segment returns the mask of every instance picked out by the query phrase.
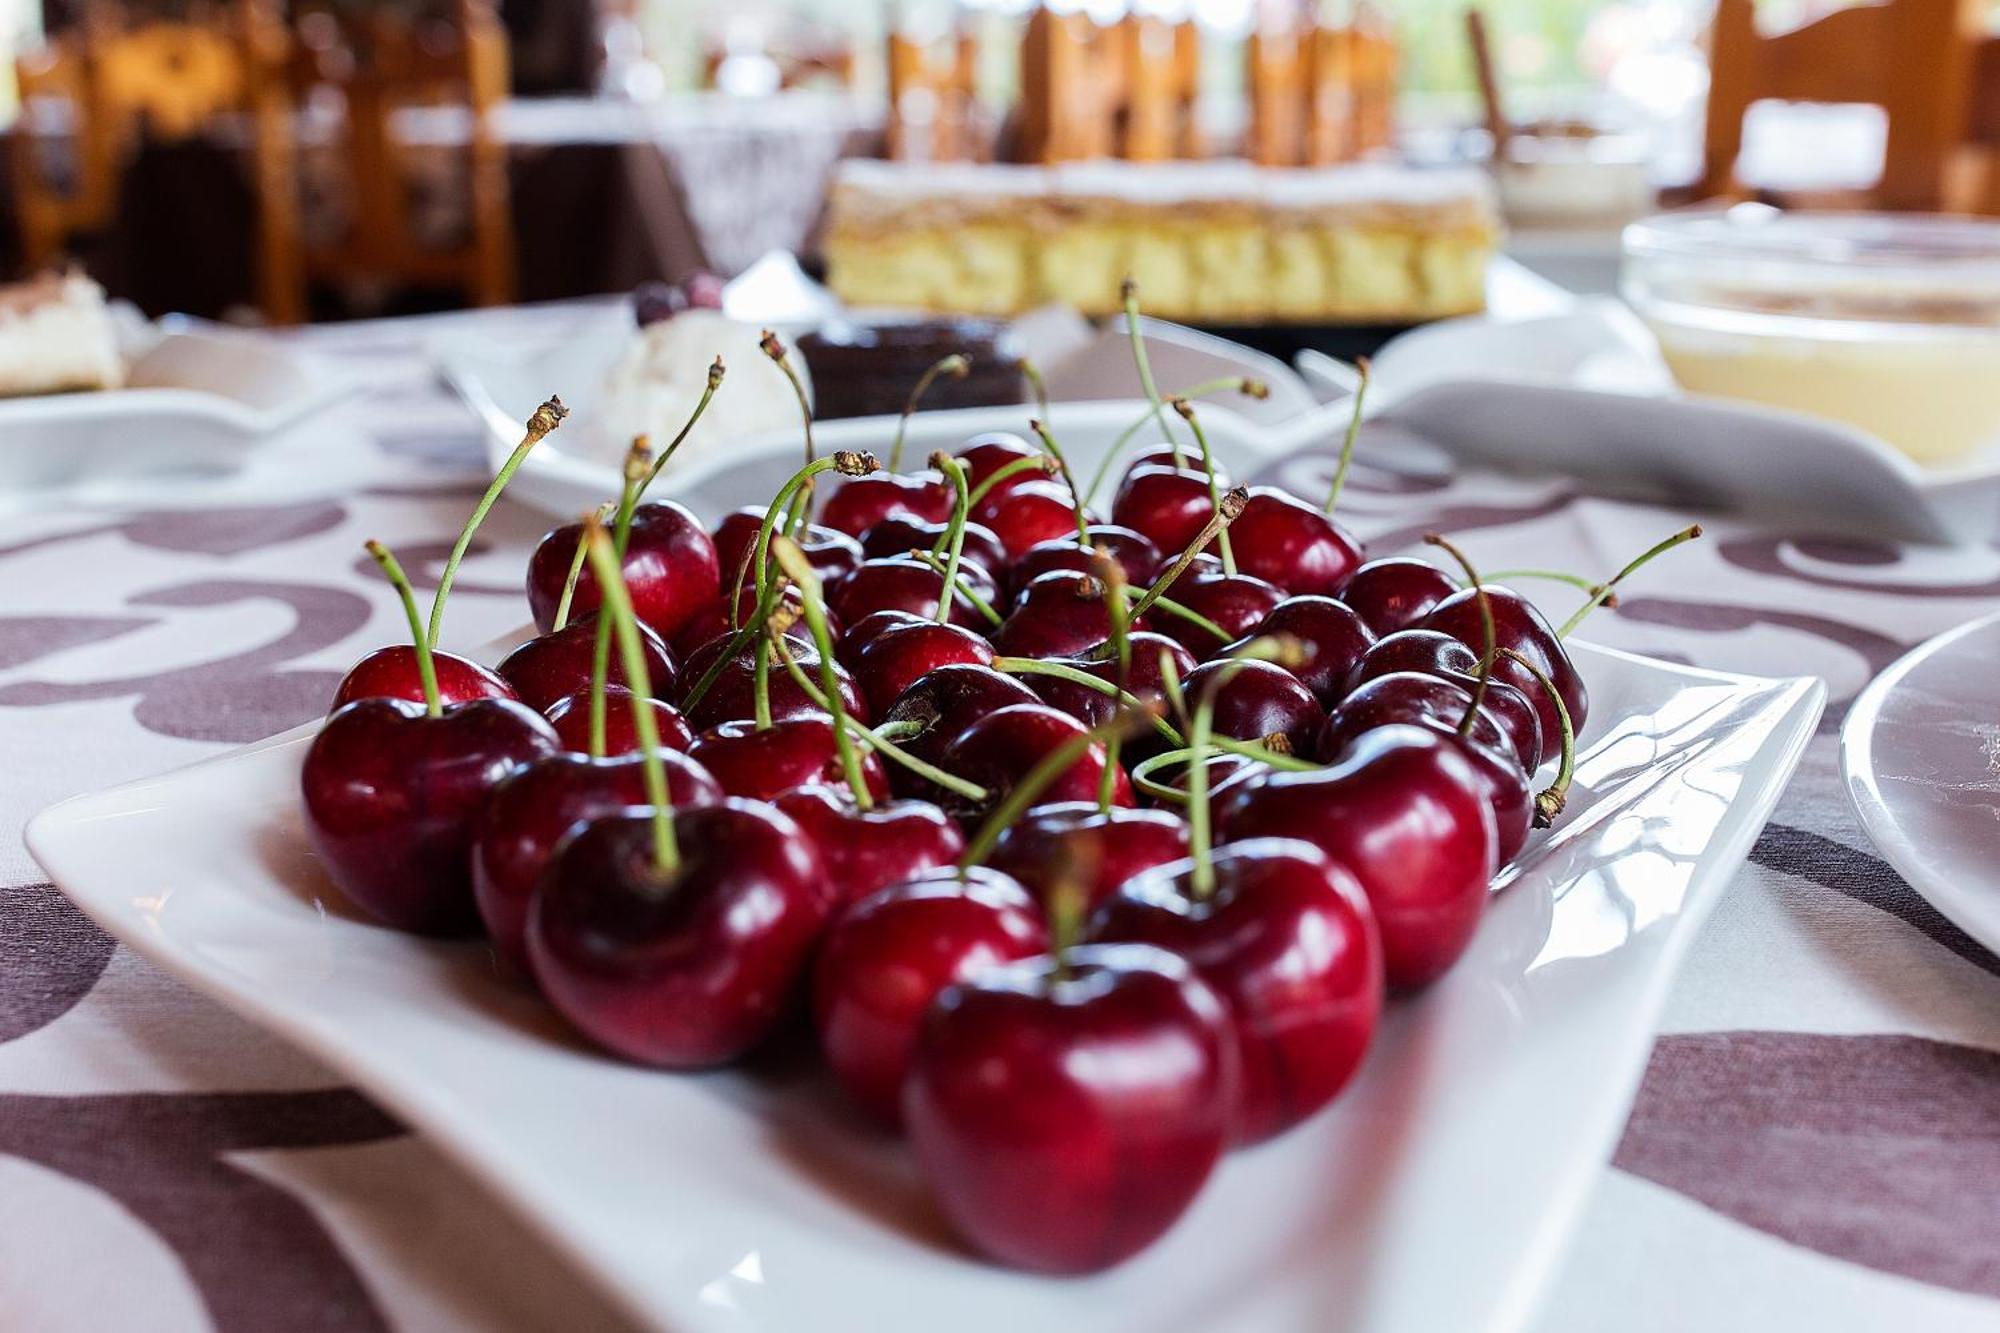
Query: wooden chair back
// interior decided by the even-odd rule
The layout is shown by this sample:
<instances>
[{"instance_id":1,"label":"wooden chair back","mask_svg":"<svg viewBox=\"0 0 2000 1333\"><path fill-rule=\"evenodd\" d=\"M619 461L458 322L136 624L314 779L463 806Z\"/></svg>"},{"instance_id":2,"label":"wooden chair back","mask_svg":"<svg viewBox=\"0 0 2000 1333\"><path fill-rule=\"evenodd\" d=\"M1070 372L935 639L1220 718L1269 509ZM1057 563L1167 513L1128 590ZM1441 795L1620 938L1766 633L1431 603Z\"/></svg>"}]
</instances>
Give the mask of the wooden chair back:
<instances>
[{"instance_id":1,"label":"wooden chair back","mask_svg":"<svg viewBox=\"0 0 2000 1333\"><path fill-rule=\"evenodd\" d=\"M1111 157L1148 161L1197 156L1202 152L1197 122L1200 52L1199 33L1192 21L1170 23L1150 15L1130 14L1110 27L1100 27L1083 11L1057 12L1043 5L1031 12L1022 41L1019 156L1027 162L1052 163Z\"/></svg>"},{"instance_id":2,"label":"wooden chair back","mask_svg":"<svg viewBox=\"0 0 2000 1333\"><path fill-rule=\"evenodd\" d=\"M1981 0L1885 0L1838 10L1792 30L1767 35L1757 29L1753 0L1718 0L1711 36L1711 76L1700 190L1704 196L1729 197L1742 193L1735 171L1742 148L1744 119L1751 106L1765 100L1873 104L1883 108L1889 121L1884 170L1870 200L1878 208L1933 211L1945 206L1949 166L1966 133L1974 56L1985 27Z\"/></svg>"},{"instance_id":3,"label":"wooden chair back","mask_svg":"<svg viewBox=\"0 0 2000 1333\"><path fill-rule=\"evenodd\" d=\"M458 287L474 304L491 305L512 301L516 286L515 253L506 152L494 119L509 89L506 36L490 0L457 0L441 19L419 20L389 8L340 12L316 30L340 37L299 49L292 76L294 100L310 103L325 89L339 94L328 101L342 108L337 144L350 216L338 234L308 241L305 266L312 275L341 285L382 282ZM423 154L438 152L436 145L413 145L397 131L397 117L416 107L463 113L465 130L462 147L467 206L463 238L441 244L419 234L413 189Z\"/></svg>"},{"instance_id":4,"label":"wooden chair back","mask_svg":"<svg viewBox=\"0 0 2000 1333\"><path fill-rule=\"evenodd\" d=\"M931 45L897 30L889 33L887 63L889 106L886 131L888 155L895 160L938 161L971 160L981 155L976 132L976 84L978 49L976 36L965 27L953 34L949 54L939 59Z\"/></svg>"}]
</instances>

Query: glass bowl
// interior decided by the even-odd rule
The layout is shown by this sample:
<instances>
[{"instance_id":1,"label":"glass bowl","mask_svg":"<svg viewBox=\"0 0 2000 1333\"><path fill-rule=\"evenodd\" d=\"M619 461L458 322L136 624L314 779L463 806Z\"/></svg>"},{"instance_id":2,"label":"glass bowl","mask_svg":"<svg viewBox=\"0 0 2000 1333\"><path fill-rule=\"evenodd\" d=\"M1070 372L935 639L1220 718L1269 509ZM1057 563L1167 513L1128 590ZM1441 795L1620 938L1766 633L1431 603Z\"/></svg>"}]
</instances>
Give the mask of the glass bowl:
<instances>
[{"instance_id":1,"label":"glass bowl","mask_svg":"<svg viewBox=\"0 0 2000 1333\"><path fill-rule=\"evenodd\" d=\"M2000 223L1912 214L1792 214L1759 205L1658 215L1624 230L1622 293L1654 332L1676 381L1691 393L1728 397L1830 418L1879 437L1924 464L1943 467L2000 442Z\"/></svg>"}]
</instances>

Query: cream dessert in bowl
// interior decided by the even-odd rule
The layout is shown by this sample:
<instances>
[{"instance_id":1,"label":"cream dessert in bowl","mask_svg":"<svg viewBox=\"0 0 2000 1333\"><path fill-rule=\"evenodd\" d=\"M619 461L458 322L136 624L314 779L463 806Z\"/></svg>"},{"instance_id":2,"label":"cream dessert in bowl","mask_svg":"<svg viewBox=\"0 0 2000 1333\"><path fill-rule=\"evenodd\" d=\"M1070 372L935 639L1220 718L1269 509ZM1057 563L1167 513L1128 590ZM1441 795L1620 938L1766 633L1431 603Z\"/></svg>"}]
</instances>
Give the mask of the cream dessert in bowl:
<instances>
[{"instance_id":1,"label":"cream dessert in bowl","mask_svg":"<svg viewBox=\"0 0 2000 1333\"><path fill-rule=\"evenodd\" d=\"M1915 215L1836 214L1796 215L1750 206L1654 217L1626 229L1623 294L1650 327L1678 384L1691 393L1739 399L1834 420L1879 437L1926 466L1948 467L2000 442L2000 225L1975 220Z\"/></svg>"}]
</instances>

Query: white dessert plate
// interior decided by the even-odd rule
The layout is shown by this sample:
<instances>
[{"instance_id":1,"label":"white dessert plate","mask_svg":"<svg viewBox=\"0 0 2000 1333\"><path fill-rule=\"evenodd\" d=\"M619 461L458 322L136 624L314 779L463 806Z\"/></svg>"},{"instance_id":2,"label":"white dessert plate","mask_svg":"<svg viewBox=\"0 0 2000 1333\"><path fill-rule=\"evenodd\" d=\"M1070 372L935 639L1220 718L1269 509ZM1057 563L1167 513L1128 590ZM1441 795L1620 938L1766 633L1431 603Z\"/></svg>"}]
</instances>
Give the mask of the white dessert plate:
<instances>
[{"instance_id":1,"label":"white dessert plate","mask_svg":"<svg viewBox=\"0 0 2000 1333\"><path fill-rule=\"evenodd\" d=\"M0 399L0 491L55 489L102 481L211 476L235 470L252 447L332 404L354 387L351 381L285 341L217 329L204 323L170 317L154 325L124 330L129 382L123 389Z\"/></svg>"},{"instance_id":2,"label":"white dessert plate","mask_svg":"<svg viewBox=\"0 0 2000 1333\"><path fill-rule=\"evenodd\" d=\"M1854 702L1841 732L1841 765L1847 792L1867 835L1889 864L1926 900L1985 947L2000 953L2000 776L2000 685L1992 666L2000 652L2000 613L1954 629L1917 647L1878 676Z\"/></svg>"},{"instance_id":3,"label":"white dessert plate","mask_svg":"<svg viewBox=\"0 0 2000 1333\"><path fill-rule=\"evenodd\" d=\"M306 1049L374 1095L497 1192L646 1326L683 1333L999 1333L1059 1327L1110 1333L1337 1330L1347 1333L1505 1333L1523 1326L1623 1122L1671 976L1791 776L1824 704L1820 683L1721 676L1580 646L1594 702L1571 812L1510 871L1467 956L1430 992L1392 1005L1363 1073L1332 1109L1277 1141L1229 1157L1188 1215L1162 1242L1114 1272L1080 1281L1025 1277L969 1258L944 1235L901 1144L860 1124L801 1048L703 1077L645 1071L586 1049L531 995L497 978L483 946L422 941L361 922L326 883L302 836L296 789L308 728L169 775L60 804L30 822L26 843L62 890L105 929L173 974Z\"/></svg>"},{"instance_id":4,"label":"white dessert plate","mask_svg":"<svg viewBox=\"0 0 2000 1333\"><path fill-rule=\"evenodd\" d=\"M2000 451L1949 469L1926 469L1876 436L1808 415L1682 392L1676 387L1651 334L1623 302L1601 297L1578 300L1563 311L1526 320L1472 317L1433 324L1398 337L1375 359L1369 416L1394 421L1470 463L1507 470L1568 475L1607 495L1745 512L1764 519L1920 542L1978 542L2000 533ZM1321 439L1346 419L1338 405L1283 428L1281 448ZM1331 388L1323 369L1309 362L1299 368L1308 378Z\"/></svg>"}]
</instances>

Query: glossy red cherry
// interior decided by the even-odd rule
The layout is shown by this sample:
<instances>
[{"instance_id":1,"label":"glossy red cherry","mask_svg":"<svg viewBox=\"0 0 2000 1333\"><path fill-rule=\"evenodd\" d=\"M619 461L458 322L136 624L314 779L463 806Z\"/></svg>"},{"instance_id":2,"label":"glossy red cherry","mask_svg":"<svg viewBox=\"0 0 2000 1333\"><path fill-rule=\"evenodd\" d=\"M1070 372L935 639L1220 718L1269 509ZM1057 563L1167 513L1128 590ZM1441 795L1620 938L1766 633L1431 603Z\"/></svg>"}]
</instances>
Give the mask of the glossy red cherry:
<instances>
[{"instance_id":1,"label":"glossy red cherry","mask_svg":"<svg viewBox=\"0 0 2000 1333\"><path fill-rule=\"evenodd\" d=\"M1067 874L1084 893L1086 908L1098 904L1134 877L1187 856L1189 833L1185 821L1168 811L1116 808L1101 811L1093 801L1047 805L1030 811L1001 834L986 864L1017 879L1038 901L1047 903Z\"/></svg>"},{"instance_id":2,"label":"glossy red cherry","mask_svg":"<svg viewBox=\"0 0 2000 1333\"><path fill-rule=\"evenodd\" d=\"M497 672L508 681L520 700L535 710L546 712L559 700L590 688L598 629L596 614L571 622L562 629L536 637L514 649L501 661ZM646 655L648 679L657 696L670 697L677 676L674 660L659 636L643 626L638 627ZM607 654L607 683L625 685L622 663L614 645Z\"/></svg>"},{"instance_id":3,"label":"glossy red cherry","mask_svg":"<svg viewBox=\"0 0 2000 1333\"><path fill-rule=\"evenodd\" d=\"M1375 559L1363 564L1340 591L1340 599L1352 608L1379 638L1418 624L1436 605L1459 590L1459 583L1443 569L1428 561L1406 557Z\"/></svg>"},{"instance_id":4,"label":"glossy red cherry","mask_svg":"<svg viewBox=\"0 0 2000 1333\"><path fill-rule=\"evenodd\" d=\"M912 556L868 560L827 591L829 606L842 623L854 624L872 614L887 610L899 610L925 618L934 618L942 595L944 574ZM974 563L963 563L960 573L966 587L990 604L999 593L987 572ZM953 599L951 622L982 631L990 625L961 590Z\"/></svg>"},{"instance_id":5,"label":"glossy red cherry","mask_svg":"<svg viewBox=\"0 0 2000 1333\"><path fill-rule=\"evenodd\" d=\"M1037 544L1069 535L1073 540L1076 534L1076 511L1071 492L1058 481L1044 479L1026 481L986 497L972 510L972 520L986 526L997 536L1011 559L1020 557Z\"/></svg>"},{"instance_id":6,"label":"glossy red cherry","mask_svg":"<svg viewBox=\"0 0 2000 1333\"><path fill-rule=\"evenodd\" d=\"M976 817L998 802L1041 761L1063 745L1085 735L1088 729L1068 714L1038 702L1007 707L975 719L945 750L937 763L948 772L987 789L990 799L978 810L956 795L948 797L947 808L966 818ZM1107 760L1103 746L1094 743L1049 784L1038 804L1096 800ZM1111 803L1122 807L1135 804L1127 776L1121 769L1114 776Z\"/></svg>"},{"instance_id":7,"label":"glossy red cherry","mask_svg":"<svg viewBox=\"0 0 2000 1333\"><path fill-rule=\"evenodd\" d=\"M1207 474L1195 469L1143 465L1130 471L1113 499L1111 522L1140 533L1163 552L1181 552L1193 541L1216 514Z\"/></svg>"},{"instance_id":8,"label":"glossy red cherry","mask_svg":"<svg viewBox=\"0 0 2000 1333\"><path fill-rule=\"evenodd\" d=\"M1477 926L1496 865L1496 838L1492 810L1467 759L1451 741L1426 728L1390 725L1362 734L1329 768L1310 773L1279 773L1228 794L1218 805L1218 823L1227 841L1289 836L1315 844L1361 883L1380 928L1388 984L1403 990L1435 981L1464 952Z\"/></svg>"},{"instance_id":9,"label":"glossy red cherry","mask_svg":"<svg viewBox=\"0 0 2000 1333\"><path fill-rule=\"evenodd\" d=\"M1047 932L1035 900L1019 884L994 871L974 866L970 870L942 869L904 881L857 902L835 918L820 949L813 976L813 1016L826 1062L845 1090L870 1114L890 1125L901 1124L901 1093L920 1026L933 1000L947 987L1003 965L1040 955L1048 950Z\"/></svg>"},{"instance_id":10,"label":"glossy red cherry","mask_svg":"<svg viewBox=\"0 0 2000 1333\"><path fill-rule=\"evenodd\" d=\"M683 709L689 726L699 733L728 722L752 719L756 716L756 649L754 645L726 661L706 693ZM797 717L824 717L824 711L773 655L768 670L768 699L773 720ZM865 722L872 716L853 677L836 665L842 700L852 718ZM804 669L817 688L818 653L811 645L800 644L792 648L792 658ZM691 669L686 675L690 687L702 677Z\"/></svg>"},{"instance_id":11,"label":"glossy red cherry","mask_svg":"<svg viewBox=\"0 0 2000 1333\"><path fill-rule=\"evenodd\" d=\"M1036 693L1020 681L984 666L954 665L937 668L911 685L882 718L883 727L912 723L922 729L896 743L925 762L939 763L949 745L973 722L1006 706L1040 703ZM928 785L898 765L894 776L901 789L914 794L930 794Z\"/></svg>"},{"instance_id":12,"label":"glossy red cherry","mask_svg":"<svg viewBox=\"0 0 2000 1333\"><path fill-rule=\"evenodd\" d=\"M954 490L938 475L927 472L919 475L877 474L846 479L827 499L819 520L825 526L856 538L889 516L904 516L930 522L942 522L948 518L955 504Z\"/></svg>"},{"instance_id":13,"label":"glossy red cherry","mask_svg":"<svg viewBox=\"0 0 2000 1333\"><path fill-rule=\"evenodd\" d=\"M1163 609L1151 617L1156 628L1180 641L1200 659L1216 655L1227 643L1248 635L1286 598L1282 590L1263 580L1244 574L1227 574L1213 557L1203 555L1166 593L1167 598L1215 623L1227 637L1220 639L1206 627Z\"/></svg>"},{"instance_id":14,"label":"glossy red cherry","mask_svg":"<svg viewBox=\"0 0 2000 1333\"><path fill-rule=\"evenodd\" d=\"M901 516L892 516L870 528L860 541L864 558L875 559L906 555L913 550L931 551L948 532L949 524L924 522ZM1003 584L1011 561L998 536L981 523L966 522L960 558L977 563L988 579L997 585Z\"/></svg>"},{"instance_id":15,"label":"glossy red cherry","mask_svg":"<svg viewBox=\"0 0 2000 1333\"><path fill-rule=\"evenodd\" d=\"M1402 630L1377 641L1356 662L1349 676L1348 690L1392 673L1414 672L1438 677L1469 690L1476 686L1478 655L1458 640L1435 630ZM1491 679L1481 706L1507 736L1514 755L1531 774L1543 761L1546 744L1540 728L1539 712L1529 698L1503 680Z\"/></svg>"},{"instance_id":16,"label":"glossy red cherry","mask_svg":"<svg viewBox=\"0 0 2000 1333\"><path fill-rule=\"evenodd\" d=\"M637 752L641 745L635 713L639 699L621 684L605 686L605 724L602 754L616 756ZM586 689L559 700L544 712L565 750L586 755L590 749L590 691ZM685 752L693 741L693 732L678 709L658 698L648 698L642 702L652 715L661 746L672 751Z\"/></svg>"},{"instance_id":17,"label":"glossy red cherry","mask_svg":"<svg viewBox=\"0 0 2000 1333\"><path fill-rule=\"evenodd\" d=\"M994 646L984 638L963 626L919 620L884 626L855 654L854 674L872 710L878 716L890 709L912 683L939 667L956 664L989 665L995 656Z\"/></svg>"},{"instance_id":18,"label":"glossy red cherry","mask_svg":"<svg viewBox=\"0 0 2000 1333\"><path fill-rule=\"evenodd\" d=\"M1014 561L1010 577L1011 585L1017 589L1023 588L1040 575L1056 570L1091 571L1100 551L1119 563L1129 585L1143 587L1150 582L1161 563L1161 552L1152 542L1137 532L1110 524L1089 524L1090 548L1080 545L1072 528L1066 535L1036 544Z\"/></svg>"},{"instance_id":19,"label":"glossy red cherry","mask_svg":"<svg viewBox=\"0 0 2000 1333\"><path fill-rule=\"evenodd\" d=\"M1340 591L1362 564L1360 543L1318 508L1273 487L1254 487L1248 502L1230 529L1231 547L1239 572L1262 578L1291 594L1332 595Z\"/></svg>"},{"instance_id":20,"label":"glossy red cherry","mask_svg":"<svg viewBox=\"0 0 2000 1333\"><path fill-rule=\"evenodd\" d=\"M669 501L636 505L622 569L639 620L669 642L684 625L718 599L720 588L720 566L714 543L699 521L685 508ZM528 600L537 626L545 632L550 628L571 568L582 527L572 522L545 535L530 559L527 581ZM581 572L570 608L573 619L598 609L601 599L594 573L587 565Z\"/></svg>"},{"instance_id":21,"label":"glossy red cherry","mask_svg":"<svg viewBox=\"0 0 2000 1333\"><path fill-rule=\"evenodd\" d=\"M734 620L729 616L727 599L720 599L710 604L684 625L672 642L673 651L682 659L682 674L689 683L699 679L715 658L711 655L695 660L705 647L712 655L730 641L740 627L753 621L759 600L755 587L747 583L736 596L737 608ZM776 604L794 618L802 615L803 603L796 587L786 585ZM811 644L810 633L801 619L793 619L785 631L787 637L806 644Z\"/></svg>"},{"instance_id":22,"label":"glossy red cherry","mask_svg":"<svg viewBox=\"0 0 2000 1333\"><path fill-rule=\"evenodd\" d=\"M957 454L958 461L967 469L968 488L976 489L1004 467L1025 460L1038 460L1044 457L1043 450L1016 434L1005 432L989 432L973 437ZM1034 470L1023 470L997 483L989 495L1001 494L1038 475Z\"/></svg>"},{"instance_id":23,"label":"glossy red cherry","mask_svg":"<svg viewBox=\"0 0 2000 1333\"><path fill-rule=\"evenodd\" d=\"M745 567L745 557L754 546L767 512L765 508L747 507L732 511L716 528L713 535L723 582L733 587L741 569L746 583L755 584L756 570ZM829 581L850 571L864 559L859 543L846 533L817 523L807 523L793 536L817 573Z\"/></svg>"},{"instance_id":24,"label":"glossy red cherry","mask_svg":"<svg viewBox=\"0 0 2000 1333\"><path fill-rule=\"evenodd\" d=\"M762 729L747 720L726 722L698 734L687 754L710 771L730 796L765 801L806 786L844 787L846 780L836 746L832 723L825 714L783 718ZM879 758L872 751L864 751L860 759L866 784L876 799L887 799L890 789Z\"/></svg>"},{"instance_id":25,"label":"glossy red cherry","mask_svg":"<svg viewBox=\"0 0 2000 1333\"><path fill-rule=\"evenodd\" d=\"M551 1004L588 1037L623 1058L660 1067L694 1069L726 1064L759 1043L779 1022L833 904L832 891L812 844L794 822L766 804L733 800L672 814L680 858L670 874L656 869L650 813L635 810L598 817L565 839L548 863L532 899L526 938L534 975Z\"/></svg>"},{"instance_id":26,"label":"glossy red cherry","mask_svg":"<svg viewBox=\"0 0 2000 1333\"><path fill-rule=\"evenodd\" d=\"M1046 1273L1077 1274L1108 1268L1149 1245L1177 1220L1208 1178L1228 1139L1236 1094L1235 1045L1221 1001L1182 959L1145 945L1096 945L1072 950L1066 960L1038 959L986 971L943 991L921 1029L903 1099L905 1118L920 1166L949 1221L973 1248L1005 1264Z\"/></svg>"},{"instance_id":27,"label":"glossy red cherry","mask_svg":"<svg viewBox=\"0 0 2000 1333\"><path fill-rule=\"evenodd\" d=\"M1184 680L1197 666L1195 657L1176 641L1156 632L1138 631L1129 635L1130 665L1123 688L1139 701L1165 710L1167 701L1160 664L1163 653L1172 660L1178 678ZM1110 721L1116 709L1116 699L1105 693L1055 675L1035 674L1022 677L1042 700L1076 717L1088 727L1098 727ZM1109 684L1116 684L1120 674L1119 662L1101 645L1096 645L1088 656L1051 659L1059 664L1083 672ZM1151 740L1142 733L1128 748L1128 753L1143 753L1152 749Z\"/></svg>"},{"instance_id":28,"label":"glossy red cherry","mask_svg":"<svg viewBox=\"0 0 2000 1333\"><path fill-rule=\"evenodd\" d=\"M415 651L410 645L393 645L374 650L359 660L347 673L336 690L331 711L365 698L395 698L423 704L424 694ZM497 673L466 658L442 651L432 652L440 700L447 705L484 698L515 699L514 689Z\"/></svg>"},{"instance_id":29,"label":"glossy red cherry","mask_svg":"<svg viewBox=\"0 0 2000 1333\"><path fill-rule=\"evenodd\" d=\"M916 800L892 800L861 811L847 788L808 786L780 795L773 803L798 823L817 846L840 904L855 902L889 885L912 879L941 867L953 866L964 848L964 833L935 804Z\"/></svg>"},{"instance_id":30,"label":"glossy red cherry","mask_svg":"<svg viewBox=\"0 0 2000 1333\"><path fill-rule=\"evenodd\" d=\"M622 808L648 804L642 764L636 752L596 761L574 752L538 759L497 784L477 817L470 855L473 897L496 954L517 974L525 976L529 967L525 938L528 909L535 886L560 840L579 824ZM677 807L714 804L724 799L720 786L700 765L675 752L661 755L670 799Z\"/></svg>"},{"instance_id":31,"label":"glossy red cherry","mask_svg":"<svg viewBox=\"0 0 2000 1333\"><path fill-rule=\"evenodd\" d=\"M1235 1124L1236 1142L1257 1142L1287 1130L1331 1101L1350 1082L1371 1042L1384 999L1383 958L1376 924L1364 894L1352 876L1312 845L1289 839L1262 839L1219 846L1210 857L1214 881L1206 893L1196 886L1193 862L1182 860L1134 878L1099 908L1089 930L1090 939L1152 944L1186 959L1224 1001L1237 1044L1240 1075Z\"/></svg>"},{"instance_id":32,"label":"glossy red cherry","mask_svg":"<svg viewBox=\"0 0 2000 1333\"><path fill-rule=\"evenodd\" d=\"M1289 639L1298 653L1298 661L1286 665L1310 690L1323 707L1332 707L1347 693L1349 675L1375 637L1358 615L1340 601L1321 595L1290 596L1280 603L1247 635L1222 650L1220 656L1230 657L1257 638Z\"/></svg>"},{"instance_id":33,"label":"glossy red cherry","mask_svg":"<svg viewBox=\"0 0 2000 1333\"><path fill-rule=\"evenodd\" d=\"M1565 704L1574 730L1580 734L1586 723L1589 693L1561 641L1537 608L1514 590L1489 584L1486 589L1494 620L1496 644L1521 654L1555 685ZM1485 651L1485 628L1474 589L1464 589L1443 600L1426 616L1420 627L1442 632L1460 640L1481 656ZM1504 656L1494 664L1493 674L1522 692L1536 708L1545 748L1561 733L1561 724L1553 703L1531 673Z\"/></svg>"},{"instance_id":34,"label":"glossy red cherry","mask_svg":"<svg viewBox=\"0 0 2000 1333\"><path fill-rule=\"evenodd\" d=\"M1178 451L1172 443L1162 443L1148 447L1131 456L1126 463L1125 476L1146 467L1167 467L1193 471L1205 477L1209 474L1206 463L1199 447L1182 446ZM1218 467L1215 473L1218 483L1224 490L1229 486L1228 470Z\"/></svg>"},{"instance_id":35,"label":"glossy red cherry","mask_svg":"<svg viewBox=\"0 0 2000 1333\"><path fill-rule=\"evenodd\" d=\"M1417 673L1393 673L1364 683L1334 710L1319 741L1321 755L1339 754L1370 729L1398 723L1422 726L1444 736L1462 751L1494 813L1498 860L1504 865L1525 845L1535 810L1530 777L1516 757L1511 741L1483 709L1476 714L1471 735L1460 737L1457 729L1473 699L1470 690L1450 681Z\"/></svg>"},{"instance_id":36,"label":"glossy red cherry","mask_svg":"<svg viewBox=\"0 0 2000 1333\"><path fill-rule=\"evenodd\" d=\"M1184 690L1191 701L1215 690L1214 730L1217 735L1248 741L1264 741L1280 752L1307 756L1315 754L1326 715L1312 694L1298 678L1276 663L1255 660L1235 662L1219 660L1201 665L1185 679Z\"/></svg>"},{"instance_id":37,"label":"glossy red cherry","mask_svg":"<svg viewBox=\"0 0 2000 1333\"><path fill-rule=\"evenodd\" d=\"M543 718L515 701L486 699L447 707L439 716L427 716L423 704L391 699L365 699L346 706L329 718L305 753L301 775L306 831L331 880L350 901L387 926L423 934L462 934L478 925L468 870L474 820L492 789L520 767L556 752L557 738Z\"/></svg>"},{"instance_id":38,"label":"glossy red cherry","mask_svg":"<svg viewBox=\"0 0 2000 1333\"><path fill-rule=\"evenodd\" d=\"M1040 575L1022 589L1012 612L993 635L993 644L1000 654L1022 657L1054 657L1075 655L1106 641L1111 633L1110 613L1106 605L1106 585L1091 574L1072 570L1056 570Z\"/></svg>"}]
</instances>

